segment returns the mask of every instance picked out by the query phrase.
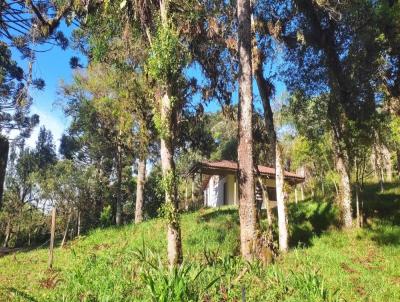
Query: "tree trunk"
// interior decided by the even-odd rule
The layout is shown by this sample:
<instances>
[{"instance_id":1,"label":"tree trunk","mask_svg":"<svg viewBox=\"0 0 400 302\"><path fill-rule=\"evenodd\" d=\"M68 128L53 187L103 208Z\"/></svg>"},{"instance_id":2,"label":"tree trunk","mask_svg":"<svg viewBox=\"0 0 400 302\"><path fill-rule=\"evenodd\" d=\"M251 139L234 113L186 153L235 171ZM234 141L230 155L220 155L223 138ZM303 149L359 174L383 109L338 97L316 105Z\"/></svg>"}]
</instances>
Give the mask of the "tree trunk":
<instances>
[{"instance_id":1,"label":"tree trunk","mask_svg":"<svg viewBox=\"0 0 400 302\"><path fill-rule=\"evenodd\" d=\"M357 227L360 227L360 213L359 198L359 194L358 183L356 183L355 193L356 205L356 221Z\"/></svg>"},{"instance_id":2,"label":"tree trunk","mask_svg":"<svg viewBox=\"0 0 400 302\"><path fill-rule=\"evenodd\" d=\"M338 155L336 165L337 170L340 176L340 198L341 216L344 229L345 228L352 228L352 219L351 196L350 177L345 162L343 155Z\"/></svg>"},{"instance_id":3,"label":"tree trunk","mask_svg":"<svg viewBox=\"0 0 400 302\"><path fill-rule=\"evenodd\" d=\"M253 151L252 122L253 103L252 88L252 76L251 35L251 9L250 0L237 0L238 29L239 72L239 118L239 142L238 146L239 190L239 206L240 228L241 250L242 257L248 261L253 260L255 248L257 243L257 232L258 228L255 198Z\"/></svg>"},{"instance_id":4,"label":"tree trunk","mask_svg":"<svg viewBox=\"0 0 400 302\"><path fill-rule=\"evenodd\" d=\"M393 174L392 168L391 155L389 150L385 144L381 144L381 149L382 161L383 161L382 165L384 168L386 176L386 181L391 182L392 182L392 172Z\"/></svg>"},{"instance_id":5,"label":"tree trunk","mask_svg":"<svg viewBox=\"0 0 400 302\"><path fill-rule=\"evenodd\" d=\"M77 237L80 237L81 229L81 213L78 209L77 220Z\"/></svg>"},{"instance_id":6,"label":"tree trunk","mask_svg":"<svg viewBox=\"0 0 400 302\"><path fill-rule=\"evenodd\" d=\"M295 203L298 204L298 198L297 185L295 185L295 193L294 191L295 195Z\"/></svg>"},{"instance_id":7,"label":"tree trunk","mask_svg":"<svg viewBox=\"0 0 400 302\"><path fill-rule=\"evenodd\" d=\"M9 147L9 143L8 139L0 134L0 210L2 206L3 189L4 191L4 184L6 172L8 157Z\"/></svg>"},{"instance_id":8,"label":"tree trunk","mask_svg":"<svg viewBox=\"0 0 400 302\"><path fill-rule=\"evenodd\" d=\"M137 181L136 202L135 219L135 223L139 223L143 221L143 201L144 197L143 195L145 182L146 174L146 159L145 158L139 160L138 169Z\"/></svg>"},{"instance_id":9,"label":"tree trunk","mask_svg":"<svg viewBox=\"0 0 400 302\"><path fill-rule=\"evenodd\" d=\"M51 223L51 233L50 242L49 255L48 264L49 268L52 268L53 264L53 253L55 236L55 232L56 214L56 209L54 206L52 210Z\"/></svg>"},{"instance_id":10,"label":"tree trunk","mask_svg":"<svg viewBox=\"0 0 400 302\"><path fill-rule=\"evenodd\" d=\"M67 236L69 227L72 214L72 213L70 210L68 214L67 222L64 232L62 241L61 245L61 249L63 247L66 241Z\"/></svg>"},{"instance_id":11,"label":"tree trunk","mask_svg":"<svg viewBox=\"0 0 400 302\"><path fill-rule=\"evenodd\" d=\"M285 201L284 190L284 174L282 153L281 146L277 141L276 146L276 190L277 204L278 218L279 240L279 247L280 251L285 252L288 250L288 236L287 217Z\"/></svg>"},{"instance_id":12,"label":"tree trunk","mask_svg":"<svg viewBox=\"0 0 400 302\"><path fill-rule=\"evenodd\" d=\"M8 243L11 233L11 219L9 218L7 222L5 234L5 238L3 243L3 247L6 248L8 247Z\"/></svg>"},{"instance_id":13,"label":"tree trunk","mask_svg":"<svg viewBox=\"0 0 400 302\"><path fill-rule=\"evenodd\" d=\"M268 193L262 180L260 176L258 179L258 180L260 187L262 191L262 195L264 204L265 204L267 216L267 220L269 228L272 226L272 214L269 200L268 195Z\"/></svg>"},{"instance_id":14,"label":"tree trunk","mask_svg":"<svg viewBox=\"0 0 400 302\"><path fill-rule=\"evenodd\" d=\"M122 191L122 156L121 152L122 152L120 144L118 144L117 159L117 186L116 207L116 224L117 226L121 225L122 219L122 206L121 202L122 194L121 189Z\"/></svg>"},{"instance_id":15,"label":"tree trunk","mask_svg":"<svg viewBox=\"0 0 400 302\"><path fill-rule=\"evenodd\" d=\"M400 178L400 150L399 148L396 152L397 160L397 173Z\"/></svg>"},{"instance_id":16,"label":"tree trunk","mask_svg":"<svg viewBox=\"0 0 400 302\"><path fill-rule=\"evenodd\" d=\"M178 265L182 263L182 252L181 233L179 220L178 207L175 165L173 157L174 149L171 133L172 129L174 129L173 120L174 120L169 93L165 93L161 101L161 118L164 125L167 125L168 133L164 133L161 137L161 160L162 164L163 180L165 183L165 201L169 211L167 219L168 223L167 239L168 245L168 259L170 267Z\"/></svg>"},{"instance_id":17,"label":"tree trunk","mask_svg":"<svg viewBox=\"0 0 400 302\"><path fill-rule=\"evenodd\" d=\"M193 176L191 180L191 201L193 207L195 204L195 177Z\"/></svg>"},{"instance_id":18,"label":"tree trunk","mask_svg":"<svg viewBox=\"0 0 400 302\"><path fill-rule=\"evenodd\" d=\"M185 201L184 199L185 206L185 210L187 211L189 207L188 202L188 181L186 178L185 183Z\"/></svg>"},{"instance_id":19,"label":"tree trunk","mask_svg":"<svg viewBox=\"0 0 400 302\"><path fill-rule=\"evenodd\" d=\"M265 124L268 132L268 142L272 151L272 159L275 164L276 172L276 189L278 213L279 248L283 252L287 251L288 247L288 239L287 216L284 198L284 169L282 159L282 154L277 139L274 125L272 107L271 109L270 101L272 86L265 78L263 74L263 57L261 53L257 48L254 48L254 73L261 99L263 104Z\"/></svg>"}]
</instances>

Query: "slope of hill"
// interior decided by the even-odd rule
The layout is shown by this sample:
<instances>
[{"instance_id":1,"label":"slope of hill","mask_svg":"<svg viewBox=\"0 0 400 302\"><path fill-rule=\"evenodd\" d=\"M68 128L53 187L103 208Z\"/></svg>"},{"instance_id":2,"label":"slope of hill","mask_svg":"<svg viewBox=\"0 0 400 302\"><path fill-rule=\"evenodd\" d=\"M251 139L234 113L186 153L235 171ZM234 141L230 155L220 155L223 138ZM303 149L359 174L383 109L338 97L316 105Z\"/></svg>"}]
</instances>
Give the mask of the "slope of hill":
<instances>
[{"instance_id":1,"label":"slope of hill","mask_svg":"<svg viewBox=\"0 0 400 302\"><path fill-rule=\"evenodd\" d=\"M273 263L265 267L260 264L243 263L239 257L239 233L237 209L204 210L182 215L183 244L185 263L180 270L169 272L165 265L166 242L165 225L162 219L156 219L137 225L129 225L119 228L98 229L85 236L71 242L65 248L56 248L54 269L47 270L47 248L25 252L20 252L0 258L0 301L242 301L242 297L249 301L400 301L400 200L395 184L381 195L366 192L366 211L368 227L343 233L335 228L335 208L329 203L319 203L309 200L297 205L291 204L290 209L292 244L296 246L286 255L282 256Z\"/></svg>"}]
</instances>

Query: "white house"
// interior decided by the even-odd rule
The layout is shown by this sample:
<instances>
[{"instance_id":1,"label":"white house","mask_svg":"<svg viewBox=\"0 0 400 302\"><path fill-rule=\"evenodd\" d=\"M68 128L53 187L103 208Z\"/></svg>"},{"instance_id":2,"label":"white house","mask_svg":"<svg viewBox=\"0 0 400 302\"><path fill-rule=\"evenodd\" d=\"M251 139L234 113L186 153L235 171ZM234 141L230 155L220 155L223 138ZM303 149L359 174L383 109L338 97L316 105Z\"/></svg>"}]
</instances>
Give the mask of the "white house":
<instances>
[{"instance_id":1,"label":"white house","mask_svg":"<svg viewBox=\"0 0 400 302\"><path fill-rule=\"evenodd\" d=\"M238 171L238 165L235 161L221 160L222 161L202 162L198 162L191 168L189 173L193 175L198 172L201 176L201 188L203 195L204 206L211 207L217 207L227 205L237 205L239 200L237 175ZM268 200L273 203L270 205L273 206L276 200L275 181L275 169L270 167L262 166L258 166L258 171L256 173L260 178L268 194ZM304 181L305 178L295 173L285 171L284 174L285 181L291 185L295 185ZM264 207L264 203L262 199L262 194L259 184L256 188L256 200L262 203L262 207Z\"/></svg>"}]
</instances>

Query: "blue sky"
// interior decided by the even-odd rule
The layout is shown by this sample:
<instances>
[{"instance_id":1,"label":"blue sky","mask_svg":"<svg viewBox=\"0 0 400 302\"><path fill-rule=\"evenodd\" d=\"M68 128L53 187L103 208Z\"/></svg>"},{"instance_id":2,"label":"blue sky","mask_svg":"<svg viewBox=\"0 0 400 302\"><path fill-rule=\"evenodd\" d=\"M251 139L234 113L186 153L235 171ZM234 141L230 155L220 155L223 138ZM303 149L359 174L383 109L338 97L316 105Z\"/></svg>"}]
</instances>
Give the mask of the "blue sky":
<instances>
[{"instance_id":1,"label":"blue sky","mask_svg":"<svg viewBox=\"0 0 400 302\"><path fill-rule=\"evenodd\" d=\"M34 146L40 127L44 126L53 133L55 143L58 149L59 144L59 140L62 134L68 125L68 120L64 115L60 106L56 106L54 102L58 99L57 91L61 81L71 82L72 78L72 71L69 65L69 61L72 56L77 56L80 54L71 49L63 50L59 47L55 46L46 52L36 52L36 59L33 66L33 78L42 78L45 82L45 87L43 91L40 91L32 89L30 93L33 99L33 104L31 108L31 112L40 115L40 125L35 128L27 142L28 146ZM14 59L26 70L29 62L21 59L21 54L14 49L12 53ZM63 25L61 29L68 35L71 33L72 29ZM35 49L41 50L50 48L48 45L38 45Z\"/></svg>"},{"instance_id":2,"label":"blue sky","mask_svg":"<svg viewBox=\"0 0 400 302\"><path fill-rule=\"evenodd\" d=\"M31 112L40 115L40 126L36 127L32 133L31 137L27 141L28 146L34 146L40 127L44 126L53 133L55 143L58 149L60 137L68 126L69 121L64 115L60 106L55 103L59 103L60 99L57 94L61 81L68 83L72 81L73 72L69 65L69 61L72 56L81 56L78 52L71 49L63 50L55 45L52 49L46 52L37 52L36 59L33 68L33 78L41 78L45 81L46 85L43 91L34 90L30 91L33 98L33 104L31 108ZM26 70L28 62L25 60L21 60L21 54L17 51L13 51L13 58ZM285 91L285 85L281 82L275 81L277 98ZM189 72L190 76L194 76L201 81L202 75L198 68L192 68ZM255 104L256 109L261 107L258 98L258 91L254 82ZM211 103L206 108L207 111L214 111L219 109L219 104ZM72 29L64 25L61 28L67 36L71 33ZM237 92L233 96L233 103L237 103ZM49 46L37 46L37 49L45 49Z\"/></svg>"}]
</instances>

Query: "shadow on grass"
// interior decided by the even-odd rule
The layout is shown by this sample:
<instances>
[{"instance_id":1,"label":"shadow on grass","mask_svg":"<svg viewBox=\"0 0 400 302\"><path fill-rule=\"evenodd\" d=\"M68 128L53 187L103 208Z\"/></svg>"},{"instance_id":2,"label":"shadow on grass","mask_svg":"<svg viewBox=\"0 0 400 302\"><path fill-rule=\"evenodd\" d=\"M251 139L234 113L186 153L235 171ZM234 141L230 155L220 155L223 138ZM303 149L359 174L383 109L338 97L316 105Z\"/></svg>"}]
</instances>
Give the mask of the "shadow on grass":
<instances>
[{"instance_id":1,"label":"shadow on grass","mask_svg":"<svg viewBox=\"0 0 400 302\"><path fill-rule=\"evenodd\" d=\"M383 226L381 226L376 229L373 230L373 234L372 239L373 240L379 245L384 246L388 246L390 245L395 246L399 246L400 244L400 228L390 228Z\"/></svg>"},{"instance_id":2,"label":"shadow on grass","mask_svg":"<svg viewBox=\"0 0 400 302\"><path fill-rule=\"evenodd\" d=\"M363 209L364 221L368 221L369 218L379 218L396 225L400 225L400 184L396 183L385 183L384 186L385 190L381 193L378 184L366 184L364 191L360 195L361 199L363 202Z\"/></svg>"},{"instance_id":3,"label":"shadow on grass","mask_svg":"<svg viewBox=\"0 0 400 302\"><path fill-rule=\"evenodd\" d=\"M19 298L21 298L25 301L37 302L38 300L32 296L23 291L17 289L13 287L4 287L3 289L7 292L11 293L15 296Z\"/></svg>"},{"instance_id":4,"label":"shadow on grass","mask_svg":"<svg viewBox=\"0 0 400 302\"><path fill-rule=\"evenodd\" d=\"M226 207L221 207L216 210L209 212L204 213L199 215L199 221L209 222L210 221L218 218L222 216L231 216L233 217L235 222L239 223L238 210L239 209L229 207L225 208Z\"/></svg>"},{"instance_id":5,"label":"shadow on grass","mask_svg":"<svg viewBox=\"0 0 400 302\"><path fill-rule=\"evenodd\" d=\"M289 227L290 233L290 240L289 244L293 247L298 246L310 246L312 238L320 235L331 228L335 228L339 226L338 215L338 208L331 202L317 202L311 199L307 199L297 204L289 204L288 207Z\"/></svg>"}]
</instances>

